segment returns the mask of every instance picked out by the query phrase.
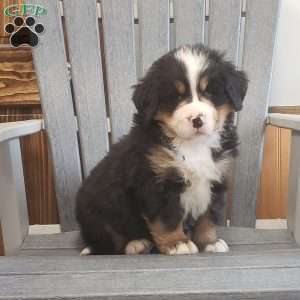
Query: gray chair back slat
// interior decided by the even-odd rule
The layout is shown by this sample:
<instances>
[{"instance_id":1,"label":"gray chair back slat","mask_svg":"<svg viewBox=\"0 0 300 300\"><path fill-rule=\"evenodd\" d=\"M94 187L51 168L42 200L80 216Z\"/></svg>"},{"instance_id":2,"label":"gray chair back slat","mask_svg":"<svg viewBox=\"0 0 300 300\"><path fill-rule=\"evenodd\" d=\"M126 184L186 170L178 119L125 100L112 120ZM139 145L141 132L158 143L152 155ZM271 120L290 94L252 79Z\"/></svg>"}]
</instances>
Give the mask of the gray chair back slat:
<instances>
[{"instance_id":1,"label":"gray chair back slat","mask_svg":"<svg viewBox=\"0 0 300 300\"><path fill-rule=\"evenodd\" d=\"M256 202L260 172L260 164L267 106L268 91L271 73L272 57L275 35L278 5L279 1L273 0L252 0L247 2L245 33L243 63L242 67L248 74L250 80L248 92L244 104L244 108L239 115L238 126L238 130L241 142L240 147L240 154L236 161L234 176L235 175L232 205L231 221L231 225L236 226L244 226L255 227L255 222Z\"/></svg>"},{"instance_id":2,"label":"gray chair back slat","mask_svg":"<svg viewBox=\"0 0 300 300\"><path fill-rule=\"evenodd\" d=\"M138 2L139 29L140 35L140 59L142 71L142 74L144 74L155 60L161 56L169 51L169 0L144 0Z\"/></svg>"},{"instance_id":3,"label":"gray chair back slat","mask_svg":"<svg viewBox=\"0 0 300 300\"><path fill-rule=\"evenodd\" d=\"M175 27L175 31L176 47L177 47L183 44L187 44L204 43L204 31L205 9L205 0L174 0L174 9Z\"/></svg>"},{"instance_id":4,"label":"gray chair back slat","mask_svg":"<svg viewBox=\"0 0 300 300\"><path fill-rule=\"evenodd\" d=\"M27 2L32 3L40 4L47 7L47 16L42 17L41 21L44 25L46 29L44 34L40 39L40 45L33 49L34 59L34 63L37 74L47 132L50 140L53 160L54 164L55 184L59 210L59 216L62 229L64 231L72 230L77 228L74 216L74 197L82 179L76 125L74 114L70 84L67 72L67 65L60 11L59 6L59 1L55 0L50 1L44 0L33 0Z\"/></svg>"},{"instance_id":5,"label":"gray chair back slat","mask_svg":"<svg viewBox=\"0 0 300 300\"><path fill-rule=\"evenodd\" d=\"M208 46L214 49L217 49L221 51L225 51L227 59L237 64L237 56L239 37L239 32L241 16L241 12L242 0L210 0L209 5L209 15L208 38Z\"/></svg>"},{"instance_id":6,"label":"gray chair back slat","mask_svg":"<svg viewBox=\"0 0 300 300\"><path fill-rule=\"evenodd\" d=\"M226 1L222 0L209 0L209 7L208 11L209 15L208 28L208 46L214 49L216 49L222 52L225 52L225 58L237 65L238 63L238 56L241 20L242 0L230 0ZM226 225L227 221L227 207L224 207L222 214L220 214L219 223L221 225ZM227 195L224 195L224 202L228 202L228 199Z\"/></svg>"},{"instance_id":7,"label":"gray chair back slat","mask_svg":"<svg viewBox=\"0 0 300 300\"><path fill-rule=\"evenodd\" d=\"M128 132L131 125L131 121L134 110L134 106L131 100L132 94L132 90L131 86L136 83L136 69L135 62L134 39L134 33L133 29L134 25L133 4L133 0L102 0L102 17L104 33L105 58L106 62L108 93L109 100L112 137L113 142L117 141L119 137Z\"/></svg>"},{"instance_id":8,"label":"gray chair back slat","mask_svg":"<svg viewBox=\"0 0 300 300\"><path fill-rule=\"evenodd\" d=\"M84 176L88 175L91 170L108 151L108 140L107 121L105 100L101 58L100 52L99 30L97 14L96 0L63 0L64 12L68 45L72 79L74 99L79 128L81 155ZM84 19L85 26L81 26Z\"/></svg>"}]
</instances>

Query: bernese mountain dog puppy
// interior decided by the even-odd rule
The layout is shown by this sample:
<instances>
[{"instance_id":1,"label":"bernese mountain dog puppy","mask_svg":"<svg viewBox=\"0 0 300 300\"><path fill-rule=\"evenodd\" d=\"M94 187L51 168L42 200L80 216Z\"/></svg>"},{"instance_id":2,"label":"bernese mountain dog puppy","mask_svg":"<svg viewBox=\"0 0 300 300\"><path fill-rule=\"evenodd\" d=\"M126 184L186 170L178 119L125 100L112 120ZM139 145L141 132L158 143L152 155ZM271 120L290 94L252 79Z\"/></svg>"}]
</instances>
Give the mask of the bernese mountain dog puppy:
<instances>
[{"instance_id":1,"label":"bernese mountain dog puppy","mask_svg":"<svg viewBox=\"0 0 300 300\"><path fill-rule=\"evenodd\" d=\"M226 188L226 180L231 160L237 153L238 140L234 120L234 112L241 110L247 87L248 81L245 73L238 70L218 52L199 44L194 46L186 45L171 51L155 61L146 74L134 88L133 99L137 111L133 119L133 125L128 135L112 146L110 151L84 181L77 195L76 206L76 213L86 247L81 254L136 254L149 253L153 248L160 253L169 255L192 254L202 251L224 252L229 250L226 242L217 238L216 227L218 213L222 207L222 195Z\"/></svg>"}]
</instances>

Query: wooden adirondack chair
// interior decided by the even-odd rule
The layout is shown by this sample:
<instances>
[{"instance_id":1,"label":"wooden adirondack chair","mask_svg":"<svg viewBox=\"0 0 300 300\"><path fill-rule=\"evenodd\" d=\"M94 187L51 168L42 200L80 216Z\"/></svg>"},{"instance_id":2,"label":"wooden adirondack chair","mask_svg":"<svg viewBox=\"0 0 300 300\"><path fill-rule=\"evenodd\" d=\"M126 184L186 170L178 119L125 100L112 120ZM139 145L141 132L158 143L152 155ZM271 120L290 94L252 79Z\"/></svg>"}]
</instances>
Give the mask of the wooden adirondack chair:
<instances>
[{"instance_id":1,"label":"wooden adirondack chair","mask_svg":"<svg viewBox=\"0 0 300 300\"><path fill-rule=\"evenodd\" d=\"M46 128L51 145L60 220L63 233L51 235L28 235L28 221L18 137L42 130L42 121L27 121L0 125L0 190L1 220L6 250L11 255L0 259L0 299L155 299L159 298L168 299L300 299L300 250L296 242L300 243L300 153L300 118L296 116L271 114L268 119L271 124L293 129L289 194L288 230L254 230L261 149L266 119L267 97L269 85L278 8L278 0L209 0L139 0L136 10L132 0L64 0L33 0L29 3L38 3L47 7L47 14L38 20L46 26L45 34L40 37L40 45L33 50L35 67L38 77ZM231 251L225 254L205 254L171 257L159 255L137 256L101 256L79 257L81 245L74 216L74 196L82 180L109 149L110 143L115 141L129 129L133 110L130 86L136 82L154 60L170 49L181 44L203 42L212 47L228 51L226 56L249 74L250 82L244 110L238 115L238 129L241 141L240 156L236 159L230 223L231 227L219 227L219 235L229 243ZM99 36L99 25L104 35ZM71 76L67 74L69 62Z\"/></svg>"}]
</instances>

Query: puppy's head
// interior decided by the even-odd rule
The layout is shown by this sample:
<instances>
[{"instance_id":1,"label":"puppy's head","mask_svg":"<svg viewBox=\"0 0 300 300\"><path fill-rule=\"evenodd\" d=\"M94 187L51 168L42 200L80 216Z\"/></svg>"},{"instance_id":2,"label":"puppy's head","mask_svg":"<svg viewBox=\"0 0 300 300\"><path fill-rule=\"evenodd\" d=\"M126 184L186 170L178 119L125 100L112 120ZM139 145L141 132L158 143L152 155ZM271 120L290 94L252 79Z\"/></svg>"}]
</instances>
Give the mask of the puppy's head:
<instances>
[{"instance_id":1,"label":"puppy's head","mask_svg":"<svg viewBox=\"0 0 300 300\"><path fill-rule=\"evenodd\" d=\"M153 122L158 122L170 135L185 139L190 139L196 136L203 135L210 135L216 130L221 127L228 114L233 111L239 111L242 107L242 102L246 93L248 81L244 72L236 70L232 64L224 60L222 55L201 45L194 46L184 46L170 52L159 59L153 64L144 78L135 86L135 90L133 96L133 101L137 109L137 118L140 124L146 126Z\"/></svg>"}]
</instances>

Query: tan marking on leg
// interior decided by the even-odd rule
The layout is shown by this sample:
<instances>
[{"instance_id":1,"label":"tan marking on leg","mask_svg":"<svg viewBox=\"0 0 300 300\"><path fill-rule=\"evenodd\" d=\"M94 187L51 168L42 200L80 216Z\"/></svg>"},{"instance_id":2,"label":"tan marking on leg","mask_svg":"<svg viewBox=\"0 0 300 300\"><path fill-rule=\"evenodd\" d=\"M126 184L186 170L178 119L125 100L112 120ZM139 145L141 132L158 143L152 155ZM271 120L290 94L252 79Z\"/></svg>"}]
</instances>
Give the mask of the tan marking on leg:
<instances>
[{"instance_id":1,"label":"tan marking on leg","mask_svg":"<svg viewBox=\"0 0 300 300\"><path fill-rule=\"evenodd\" d=\"M192 175L190 170L188 170L183 162L175 158L175 153L165 147L161 146L158 146L151 149L149 154L147 156L148 160L150 163L150 167L157 176L158 180L162 180L166 178L168 175L170 171L170 169L175 168L185 181L187 181L191 176Z\"/></svg>"},{"instance_id":2,"label":"tan marking on leg","mask_svg":"<svg viewBox=\"0 0 300 300\"><path fill-rule=\"evenodd\" d=\"M195 244L191 241L188 238L183 231L182 223L179 224L175 230L171 231L166 229L164 225L159 221L153 223L147 222L154 241L157 247L161 253L170 255L185 254L193 254L199 252Z\"/></svg>"},{"instance_id":3,"label":"tan marking on leg","mask_svg":"<svg viewBox=\"0 0 300 300\"><path fill-rule=\"evenodd\" d=\"M160 177L165 177L168 169L175 166L175 160L174 153L165 147L158 146L153 148L152 148L147 156L148 160L149 160L151 169L155 172L154 173Z\"/></svg>"},{"instance_id":4,"label":"tan marking on leg","mask_svg":"<svg viewBox=\"0 0 300 300\"><path fill-rule=\"evenodd\" d=\"M205 214L198 219L193 232L193 237L192 239L198 247L200 251L204 250L207 245L215 243L217 240L217 236L216 227L209 218L207 214Z\"/></svg>"}]
</instances>

